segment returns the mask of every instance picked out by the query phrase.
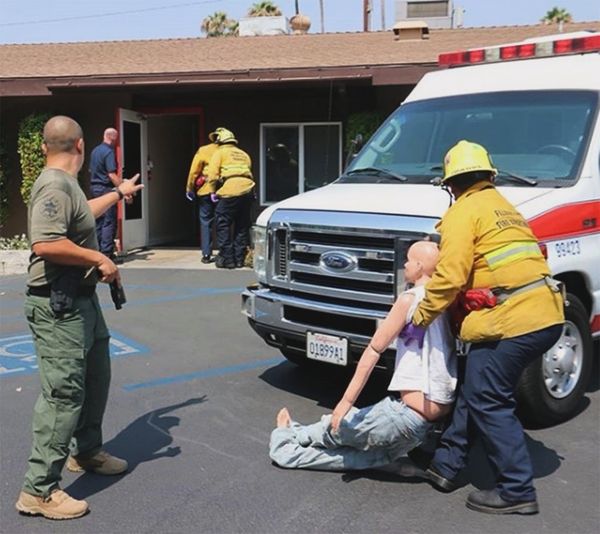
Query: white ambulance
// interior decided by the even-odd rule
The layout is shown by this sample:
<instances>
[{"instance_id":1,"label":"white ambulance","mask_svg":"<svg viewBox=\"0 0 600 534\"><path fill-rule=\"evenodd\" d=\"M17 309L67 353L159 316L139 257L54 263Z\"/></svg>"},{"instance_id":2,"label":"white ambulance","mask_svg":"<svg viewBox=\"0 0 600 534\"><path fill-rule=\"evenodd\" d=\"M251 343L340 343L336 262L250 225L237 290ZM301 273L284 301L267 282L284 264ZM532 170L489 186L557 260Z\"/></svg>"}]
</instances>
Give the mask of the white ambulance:
<instances>
[{"instance_id":1,"label":"white ambulance","mask_svg":"<svg viewBox=\"0 0 600 534\"><path fill-rule=\"evenodd\" d=\"M555 277L565 282L568 294L565 329L558 343L525 371L517 391L521 416L536 424L551 424L572 416L579 408L590 377L600 331L600 33L577 32L495 47L440 55L440 70L426 75L399 108L381 126L335 183L285 200L263 211L254 227L255 267L258 283L244 291L241 304L252 328L270 345L278 348L290 361L303 365L324 362L331 365L352 366L404 285L402 268L409 243L433 231L435 225L450 204L449 194L432 184L440 173L439 166L447 149L463 138L487 147L499 172L496 183L500 191L524 214L540 241ZM381 363L391 370L394 354L390 347Z\"/></svg>"}]
</instances>

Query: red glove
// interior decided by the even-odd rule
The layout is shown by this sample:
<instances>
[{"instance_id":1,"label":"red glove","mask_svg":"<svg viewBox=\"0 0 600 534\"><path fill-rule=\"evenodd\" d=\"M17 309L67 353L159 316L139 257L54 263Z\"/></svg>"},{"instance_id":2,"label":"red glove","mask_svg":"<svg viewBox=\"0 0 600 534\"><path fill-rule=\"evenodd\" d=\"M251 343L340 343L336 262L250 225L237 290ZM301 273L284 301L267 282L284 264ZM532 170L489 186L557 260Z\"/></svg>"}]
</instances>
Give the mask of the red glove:
<instances>
[{"instance_id":1,"label":"red glove","mask_svg":"<svg viewBox=\"0 0 600 534\"><path fill-rule=\"evenodd\" d=\"M201 175L196 179L195 184L196 189L198 189L202 187L205 183L206 181L206 177L202 175Z\"/></svg>"},{"instance_id":2,"label":"red glove","mask_svg":"<svg viewBox=\"0 0 600 534\"><path fill-rule=\"evenodd\" d=\"M461 306L468 312L480 310L486 308L494 308L497 304L497 298L491 290L487 288L479 288L475 289L469 289L461 295Z\"/></svg>"}]
</instances>

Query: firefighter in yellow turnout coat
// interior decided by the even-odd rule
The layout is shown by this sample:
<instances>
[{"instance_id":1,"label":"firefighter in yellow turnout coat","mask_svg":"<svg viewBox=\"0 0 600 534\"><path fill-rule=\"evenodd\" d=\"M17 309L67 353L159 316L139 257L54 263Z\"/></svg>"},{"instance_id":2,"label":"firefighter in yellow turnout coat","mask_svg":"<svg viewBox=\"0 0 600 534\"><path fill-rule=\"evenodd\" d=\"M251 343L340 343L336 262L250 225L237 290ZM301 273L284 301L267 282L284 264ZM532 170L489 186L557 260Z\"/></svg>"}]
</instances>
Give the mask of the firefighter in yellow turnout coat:
<instances>
[{"instance_id":1,"label":"firefighter in yellow turnout coat","mask_svg":"<svg viewBox=\"0 0 600 534\"><path fill-rule=\"evenodd\" d=\"M249 243L249 232L251 221L251 208L254 197L254 182L251 170L251 160L247 153L237 147L237 140L232 132L224 128L216 129L219 148L212 157L208 169L208 180L210 185L216 188L216 195L219 199L216 208L216 220L217 242L219 253L216 262L217 268L230 268L243 267L244 259Z\"/></svg>"},{"instance_id":2,"label":"firefighter in yellow turnout coat","mask_svg":"<svg viewBox=\"0 0 600 534\"><path fill-rule=\"evenodd\" d=\"M461 340L472 343L467 361L464 384L459 394L452 422L444 434L426 475L434 486L446 491L454 488L453 479L466 464L469 446L468 428L478 431L497 477L496 489L472 492L467 499L467 507L486 513L536 513L538 509L531 464L522 428L514 413L514 390L523 369L552 346L559 338L564 320L563 301L558 285L550 276L550 272L536 239L522 215L494 188L493 181L496 171L487 152L481 145L461 140L445 156L443 184L449 187L456 201L444 215L437 228L441 236L439 264L426 289L426 295L415 311L412 321L415 325L426 327L459 296L459 292L475 288L487 289L495 302L467 314L460 329Z\"/></svg>"},{"instance_id":3,"label":"firefighter in yellow turnout coat","mask_svg":"<svg viewBox=\"0 0 600 534\"><path fill-rule=\"evenodd\" d=\"M200 146L193 158L190 168L186 185L186 198L191 201L198 199L200 229L201 233L202 263L210 263L213 249L212 236L212 227L215 215L215 205L211 198L211 194L215 192L215 185L210 183L207 178L208 165L212 157L218 148L216 132L211 132L208 136L211 142L206 145Z\"/></svg>"}]
</instances>

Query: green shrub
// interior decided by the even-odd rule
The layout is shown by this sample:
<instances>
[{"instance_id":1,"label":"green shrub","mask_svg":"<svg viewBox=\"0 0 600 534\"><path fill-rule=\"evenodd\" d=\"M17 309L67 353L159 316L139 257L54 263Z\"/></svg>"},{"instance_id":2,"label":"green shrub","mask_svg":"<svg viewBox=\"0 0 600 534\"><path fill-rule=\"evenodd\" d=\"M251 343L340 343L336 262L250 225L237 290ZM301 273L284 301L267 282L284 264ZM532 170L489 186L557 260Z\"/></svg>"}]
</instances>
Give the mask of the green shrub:
<instances>
[{"instance_id":1,"label":"green shrub","mask_svg":"<svg viewBox=\"0 0 600 534\"><path fill-rule=\"evenodd\" d=\"M22 179L20 191L25 204L29 204L32 186L37 177L43 169L45 162L41 147L43 139L43 127L45 123L50 117L48 114L31 114L21 121L19 126L18 143L18 152L20 160Z\"/></svg>"},{"instance_id":2,"label":"green shrub","mask_svg":"<svg viewBox=\"0 0 600 534\"><path fill-rule=\"evenodd\" d=\"M346 151L349 151L353 148L351 143L357 134L362 134L364 144L369 139L380 125L382 121L382 118L380 114L376 112L361 112L349 115L346 126L346 136L345 143Z\"/></svg>"},{"instance_id":3,"label":"green shrub","mask_svg":"<svg viewBox=\"0 0 600 534\"><path fill-rule=\"evenodd\" d=\"M29 243L25 234L16 235L11 238L0 237L0 250L27 250L30 248Z\"/></svg>"}]
</instances>

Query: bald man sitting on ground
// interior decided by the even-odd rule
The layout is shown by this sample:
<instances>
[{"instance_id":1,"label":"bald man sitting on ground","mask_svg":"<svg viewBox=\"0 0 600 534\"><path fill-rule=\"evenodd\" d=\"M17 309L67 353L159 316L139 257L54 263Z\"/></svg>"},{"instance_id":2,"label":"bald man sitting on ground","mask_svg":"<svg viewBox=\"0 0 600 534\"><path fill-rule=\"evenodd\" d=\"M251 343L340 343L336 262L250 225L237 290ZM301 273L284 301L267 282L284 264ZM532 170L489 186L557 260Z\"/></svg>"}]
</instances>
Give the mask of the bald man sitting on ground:
<instances>
[{"instance_id":1,"label":"bald man sitting on ground","mask_svg":"<svg viewBox=\"0 0 600 534\"><path fill-rule=\"evenodd\" d=\"M432 242L418 241L410 247L405 265L405 280L413 286L400 294L385 320L380 325L361 357L353 377L332 414L323 416L319 422L305 426L293 421L287 409L283 408L277 415L277 428L272 432L270 444L270 457L279 467L327 470L357 470L384 467L393 463L424 440L433 423L449 414L455 397L456 381L456 363L453 340L445 314L439 317L425 330L415 330L411 325L412 313L425 294L424 287L434 271L439 256L438 245ZM381 355L396 340L396 360L394 373L388 388L390 395L374 405L359 409L353 407Z\"/></svg>"}]
</instances>

